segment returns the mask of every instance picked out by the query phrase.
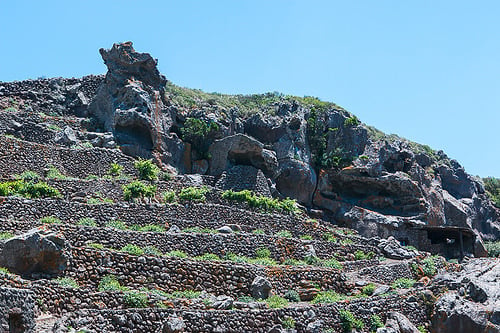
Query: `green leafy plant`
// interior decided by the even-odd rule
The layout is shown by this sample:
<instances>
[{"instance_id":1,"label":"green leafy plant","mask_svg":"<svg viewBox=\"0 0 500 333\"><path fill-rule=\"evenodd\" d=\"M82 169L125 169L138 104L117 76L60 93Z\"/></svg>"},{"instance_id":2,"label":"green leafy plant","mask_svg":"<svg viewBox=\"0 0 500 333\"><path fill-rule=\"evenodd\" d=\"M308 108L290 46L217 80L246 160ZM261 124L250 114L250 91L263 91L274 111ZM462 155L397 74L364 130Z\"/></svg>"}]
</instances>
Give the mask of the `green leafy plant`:
<instances>
[{"instance_id":1,"label":"green leafy plant","mask_svg":"<svg viewBox=\"0 0 500 333\"><path fill-rule=\"evenodd\" d=\"M292 235L290 231L288 230L282 230L276 233L277 238L278 237L287 238L292 238Z\"/></svg>"},{"instance_id":2,"label":"green leafy plant","mask_svg":"<svg viewBox=\"0 0 500 333\"><path fill-rule=\"evenodd\" d=\"M359 125L360 123L359 119L355 116L354 115L350 117L346 119L345 118L344 125L346 127L353 127Z\"/></svg>"},{"instance_id":3,"label":"green leafy plant","mask_svg":"<svg viewBox=\"0 0 500 333\"><path fill-rule=\"evenodd\" d=\"M202 186L204 187L190 187L182 188L178 195L179 200L183 201L204 202L206 199L205 194L209 192L209 188Z\"/></svg>"},{"instance_id":4,"label":"green leafy plant","mask_svg":"<svg viewBox=\"0 0 500 333\"><path fill-rule=\"evenodd\" d=\"M370 323L370 330L371 332L375 332L378 328L380 328L384 327L381 317L375 314L370 317L369 325Z\"/></svg>"},{"instance_id":5,"label":"green leafy plant","mask_svg":"<svg viewBox=\"0 0 500 333\"><path fill-rule=\"evenodd\" d=\"M60 277L56 279L56 280L60 286L74 288L76 289L80 287L79 286L77 282L72 278L68 277Z\"/></svg>"},{"instance_id":6,"label":"green leafy plant","mask_svg":"<svg viewBox=\"0 0 500 333\"><path fill-rule=\"evenodd\" d=\"M193 260L210 261L219 261L220 259L221 258L217 255L212 253L206 253L200 256L193 257Z\"/></svg>"},{"instance_id":7,"label":"green leafy plant","mask_svg":"<svg viewBox=\"0 0 500 333\"><path fill-rule=\"evenodd\" d=\"M488 256L491 257L500 257L500 241L497 241L493 242L484 242L485 247L488 253Z\"/></svg>"},{"instance_id":8,"label":"green leafy plant","mask_svg":"<svg viewBox=\"0 0 500 333\"><path fill-rule=\"evenodd\" d=\"M371 296L374 292L376 288L375 284L374 283L370 283L368 284L362 288L362 292L364 295Z\"/></svg>"},{"instance_id":9,"label":"green leafy plant","mask_svg":"<svg viewBox=\"0 0 500 333\"><path fill-rule=\"evenodd\" d=\"M49 179L58 179L63 180L68 179L68 177L60 172L55 166L49 164L48 169L46 176Z\"/></svg>"},{"instance_id":10,"label":"green leafy plant","mask_svg":"<svg viewBox=\"0 0 500 333\"><path fill-rule=\"evenodd\" d=\"M280 322L282 323L282 327L286 329L294 329L296 324L295 320L291 317L286 317Z\"/></svg>"},{"instance_id":11,"label":"green leafy plant","mask_svg":"<svg viewBox=\"0 0 500 333\"><path fill-rule=\"evenodd\" d=\"M424 325L421 325L417 327L418 331L421 333L427 333L429 332Z\"/></svg>"},{"instance_id":12,"label":"green leafy plant","mask_svg":"<svg viewBox=\"0 0 500 333\"><path fill-rule=\"evenodd\" d=\"M288 198L281 200L264 196L258 195L253 192L249 190L235 191L227 190L222 193L221 197L226 200L232 201L245 202L251 207L271 212L272 211L284 212L289 213L298 211L296 201Z\"/></svg>"},{"instance_id":13,"label":"green leafy plant","mask_svg":"<svg viewBox=\"0 0 500 333\"><path fill-rule=\"evenodd\" d=\"M95 219L88 217L84 217L86 218L81 218L77 223L77 225L86 226L96 227L97 225Z\"/></svg>"},{"instance_id":14,"label":"green leafy plant","mask_svg":"<svg viewBox=\"0 0 500 333\"><path fill-rule=\"evenodd\" d=\"M37 172L33 171L25 171L19 175L18 175L14 178L22 180L26 182L37 182L40 180L40 176Z\"/></svg>"},{"instance_id":15,"label":"green leafy plant","mask_svg":"<svg viewBox=\"0 0 500 333\"><path fill-rule=\"evenodd\" d=\"M173 250L169 252L164 255L170 257L183 258L187 258L188 256L184 251L178 250Z\"/></svg>"},{"instance_id":16,"label":"green leafy plant","mask_svg":"<svg viewBox=\"0 0 500 333\"><path fill-rule=\"evenodd\" d=\"M500 208L500 179L498 178L491 177L487 177L482 179L485 187L486 192L494 205L498 208Z\"/></svg>"},{"instance_id":17,"label":"green leafy plant","mask_svg":"<svg viewBox=\"0 0 500 333\"><path fill-rule=\"evenodd\" d=\"M160 171L159 167L154 164L151 160L140 159L134 162L134 166L137 170L139 174L139 179L144 180L150 181L158 179L158 175Z\"/></svg>"},{"instance_id":18,"label":"green leafy plant","mask_svg":"<svg viewBox=\"0 0 500 333\"><path fill-rule=\"evenodd\" d=\"M144 249L136 245L132 244L128 244L126 245L120 249L120 251L129 253L129 254L138 256L144 254Z\"/></svg>"},{"instance_id":19,"label":"green leafy plant","mask_svg":"<svg viewBox=\"0 0 500 333\"><path fill-rule=\"evenodd\" d=\"M348 297L347 296L339 294L334 291L333 291L327 290L329 291L322 291L310 302L313 304L322 304L335 303L346 299Z\"/></svg>"},{"instance_id":20,"label":"green leafy plant","mask_svg":"<svg viewBox=\"0 0 500 333\"><path fill-rule=\"evenodd\" d=\"M181 129L181 135L183 140L188 142L192 144L193 148L199 152L201 158L208 158L208 149L215 136L219 130L220 126L215 122L211 121L207 121L195 118L187 118L184 125Z\"/></svg>"},{"instance_id":21,"label":"green leafy plant","mask_svg":"<svg viewBox=\"0 0 500 333\"><path fill-rule=\"evenodd\" d=\"M329 259L328 259L321 261L321 266L341 270L343 269L343 265L336 259L335 258L331 258Z\"/></svg>"},{"instance_id":22,"label":"green leafy plant","mask_svg":"<svg viewBox=\"0 0 500 333\"><path fill-rule=\"evenodd\" d=\"M127 287L121 286L119 282L115 276L113 275L105 275L101 280L98 286L98 291L102 292L111 291L126 291L130 290Z\"/></svg>"},{"instance_id":23,"label":"green leafy plant","mask_svg":"<svg viewBox=\"0 0 500 333\"><path fill-rule=\"evenodd\" d=\"M412 279L404 278L399 278L393 282L391 286L395 289L407 289L413 287L416 281Z\"/></svg>"},{"instance_id":24,"label":"green leafy plant","mask_svg":"<svg viewBox=\"0 0 500 333\"><path fill-rule=\"evenodd\" d=\"M13 234L9 232L0 232L0 240L4 240L9 239L15 236L13 235L15 234Z\"/></svg>"},{"instance_id":25,"label":"green leafy plant","mask_svg":"<svg viewBox=\"0 0 500 333\"><path fill-rule=\"evenodd\" d=\"M8 269L4 267L0 267L0 274L7 275L11 274L11 273Z\"/></svg>"},{"instance_id":26,"label":"green leafy plant","mask_svg":"<svg viewBox=\"0 0 500 333\"><path fill-rule=\"evenodd\" d=\"M115 177L119 177L121 174L123 170L123 166L122 166L117 163L111 163L107 173L112 176Z\"/></svg>"},{"instance_id":27,"label":"green leafy plant","mask_svg":"<svg viewBox=\"0 0 500 333\"><path fill-rule=\"evenodd\" d=\"M132 308L144 308L148 307L148 297L146 293L134 291L129 291L124 294L123 299L124 302L127 307Z\"/></svg>"},{"instance_id":28,"label":"green leafy plant","mask_svg":"<svg viewBox=\"0 0 500 333\"><path fill-rule=\"evenodd\" d=\"M40 219L40 222L46 224L60 224L63 222L60 219L54 216L47 216Z\"/></svg>"},{"instance_id":29,"label":"green leafy plant","mask_svg":"<svg viewBox=\"0 0 500 333\"><path fill-rule=\"evenodd\" d=\"M108 227L120 230L126 230L127 228L126 224L120 220L111 220L106 223L106 227Z\"/></svg>"},{"instance_id":30,"label":"green leafy plant","mask_svg":"<svg viewBox=\"0 0 500 333\"><path fill-rule=\"evenodd\" d=\"M175 192L176 191L167 191L162 194L163 201L166 203L173 203L177 202L177 196Z\"/></svg>"},{"instance_id":31,"label":"green leafy plant","mask_svg":"<svg viewBox=\"0 0 500 333\"><path fill-rule=\"evenodd\" d=\"M303 235L299 237L301 238L299 239L306 240L311 240L314 238L310 235Z\"/></svg>"},{"instance_id":32,"label":"green leafy plant","mask_svg":"<svg viewBox=\"0 0 500 333\"><path fill-rule=\"evenodd\" d=\"M140 181L134 181L130 183L122 186L123 190L124 198L125 200L130 201L139 198L151 198L155 196L157 189L156 185L148 185Z\"/></svg>"},{"instance_id":33,"label":"green leafy plant","mask_svg":"<svg viewBox=\"0 0 500 333\"><path fill-rule=\"evenodd\" d=\"M288 301L284 298L277 295L273 295L268 298L265 301L268 307L272 309L278 309L283 308L288 306Z\"/></svg>"},{"instance_id":34,"label":"green leafy plant","mask_svg":"<svg viewBox=\"0 0 500 333\"><path fill-rule=\"evenodd\" d=\"M343 331L347 333L352 331L353 328L358 329L360 330L364 328L364 323L360 320L356 318L355 317L350 311L346 310L340 310L339 312L339 316L341 324Z\"/></svg>"},{"instance_id":35,"label":"green leafy plant","mask_svg":"<svg viewBox=\"0 0 500 333\"><path fill-rule=\"evenodd\" d=\"M264 230L260 229L256 229L252 231L253 234L258 235L263 235L265 234Z\"/></svg>"},{"instance_id":36,"label":"green leafy plant","mask_svg":"<svg viewBox=\"0 0 500 333\"><path fill-rule=\"evenodd\" d=\"M374 252L370 252L366 253L364 251L358 250L354 253L355 260L363 260L372 259L375 255L375 253Z\"/></svg>"},{"instance_id":37,"label":"green leafy plant","mask_svg":"<svg viewBox=\"0 0 500 333\"><path fill-rule=\"evenodd\" d=\"M259 258L269 258L271 255L271 251L267 248L263 247L259 247L261 248L256 249L256 257Z\"/></svg>"}]
</instances>

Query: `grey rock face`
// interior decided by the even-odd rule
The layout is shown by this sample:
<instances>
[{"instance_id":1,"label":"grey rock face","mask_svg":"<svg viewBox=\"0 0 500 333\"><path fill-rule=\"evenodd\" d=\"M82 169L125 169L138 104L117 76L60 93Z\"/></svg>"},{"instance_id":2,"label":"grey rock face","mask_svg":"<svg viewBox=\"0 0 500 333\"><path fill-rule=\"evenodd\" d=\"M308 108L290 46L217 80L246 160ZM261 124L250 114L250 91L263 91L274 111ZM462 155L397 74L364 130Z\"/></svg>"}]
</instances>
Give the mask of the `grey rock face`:
<instances>
[{"instance_id":1,"label":"grey rock face","mask_svg":"<svg viewBox=\"0 0 500 333\"><path fill-rule=\"evenodd\" d=\"M180 333L185 331L186 327L186 325L182 317L170 316L169 316L163 326L162 333Z\"/></svg>"},{"instance_id":2,"label":"grey rock face","mask_svg":"<svg viewBox=\"0 0 500 333\"><path fill-rule=\"evenodd\" d=\"M272 288L272 285L270 281L263 277L259 276L257 276L253 281L250 287L250 291L253 298L258 299L266 299L270 296L270 292Z\"/></svg>"},{"instance_id":3,"label":"grey rock face","mask_svg":"<svg viewBox=\"0 0 500 333\"><path fill-rule=\"evenodd\" d=\"M23 235L17 236L6 241L0 255L0 265L7 268L14 273L24 276L30 276L34 274L51 275L56 275L61 273L65 270L69 256L66 250L66 244L65 240L59 237L54 233L45 233L37 229L33 229Z\"/></svg>"},{"instance_id":4,"label":"grey rock face","mask_svg":"<svg viewBox=\"0 0 500 333\"><path fill-rule=\"evenodd\" d=\"M474 259L464 264L462 272L436 277L436 283L448 287L450 291L441 296L436 303L432 317L433 331L439 333L472 332L500 332L500 290L498 287L498 281L500 281L500 265L497 259Z\"/></svg>"},{"instance_id":5,"label":"grey rock face","mask_svg":"<svg viewBox=\"0 0 500 333\"><path fill-rule=\"evenodd\" d=\"M383 253L389 258L394 259L409 259L417 256L419 254L414 251L408 249L401 246L397 240L393 237L388 237L390 238L381 240L378 246Z\"/></svg>"},{"instance_id":6,"label":"grey rock face","mask_svg":"<svg viewBox=\"0 0 500 333\"><path fill-rule=\"evenodd\" d=\"M72 128L68 126L66 126L63 130L57 133L56 134L54 140L58 144L70 146L78 144L79 142Z\"/></svg>"},{"instance_id":7,"label":"grey rock face","mask_svg":"<svg viewBox=\"0 0 500 333\"><path fill-rule=\"evenodd\" d=\"M386 327L388 329L392 329L398 333L419 333L419 330L412 324L408 318L400 313L396 312L389 312L387 316ZM386 331L389 332L391 331Z\"/></svg>"}]
</instances>

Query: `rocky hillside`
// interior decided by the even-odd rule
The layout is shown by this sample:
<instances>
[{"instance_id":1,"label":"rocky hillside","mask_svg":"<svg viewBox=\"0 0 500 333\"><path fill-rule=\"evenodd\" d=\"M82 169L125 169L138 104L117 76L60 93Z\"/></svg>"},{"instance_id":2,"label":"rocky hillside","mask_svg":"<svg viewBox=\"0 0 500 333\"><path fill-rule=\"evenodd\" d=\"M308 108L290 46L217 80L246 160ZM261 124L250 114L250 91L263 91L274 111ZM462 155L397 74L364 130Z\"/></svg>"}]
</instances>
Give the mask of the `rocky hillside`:
<instances>
[{"instance_id":1,"label":"rocky hillside","mask_svg":"<svg viewBox=\"0 0 500 333\"><path fill-rule=\"evenodd\" d=\"M489 198L498 194L490 184L467 174L457 161L448 159L445 153L369 127L341 107L312 97L296 97L273 93L258 95L224 95L177 87L157 71L157 62L149 54L136 52L130 42L99 50L108 69L106 76L90 76L79 79L48 79L0 83L0 238L1 293L0 302L2 330L18 331L163 332L348 332L352 330L386 332L498 332L500 328L498 281L500 274L498 259L470 259L487 255L483 241L498 242L500 235L500 211Z\"/></svg>"}]
</instances>

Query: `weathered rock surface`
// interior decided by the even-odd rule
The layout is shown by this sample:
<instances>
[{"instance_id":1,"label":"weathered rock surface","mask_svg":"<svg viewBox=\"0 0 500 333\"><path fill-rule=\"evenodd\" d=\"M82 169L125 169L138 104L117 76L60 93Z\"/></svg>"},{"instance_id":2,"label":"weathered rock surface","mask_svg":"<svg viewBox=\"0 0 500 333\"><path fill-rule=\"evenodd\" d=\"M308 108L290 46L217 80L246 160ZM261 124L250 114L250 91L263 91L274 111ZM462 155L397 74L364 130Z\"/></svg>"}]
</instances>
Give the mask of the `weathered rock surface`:
<instances>
[{"instance_id":1,"label":"weathered rock surface","mask_svg":"<svg viewBox=\"0 0 500 333\"><path fill-rule=\"evenodd\" d=\"M66 244L65 240L59 237L54 233L46 233L38 229L33 229L26 233L12 238L6 241L0 254L0 266L5 267L14 273L29 277L33 275L56 275L62 273L66 268L69 256L66 250Z\"/></svg>"},{"instance_id":2,"label":"weathered rock surface","mask_svg":"<svg viewBox=\"0 0 500 333\"><path fill-rule=\"evenodd\" d=\"M470 332L500 332L500 290L499 286L500 276L500 262L496 259L474 259L464 264L462 272L444 275L436 277L434 283L442 288L446 288L450 290L443 295L437 300L432 317L433 328L433 332L439 333Z\"/></svg>"},{"instance_id":3,"label":"weathered rock surface","mask_svg":"<svg viewBox=\"0 0 500 333\"><path fill-rule=\"evenodd\" d=\"M250 292L253 298L256 299L267 299L270 295L270 293L272 289L272 285L270 281L265 278L261 276L257 276L253 281L250 287Z\"/></svg>"}]
</instances>

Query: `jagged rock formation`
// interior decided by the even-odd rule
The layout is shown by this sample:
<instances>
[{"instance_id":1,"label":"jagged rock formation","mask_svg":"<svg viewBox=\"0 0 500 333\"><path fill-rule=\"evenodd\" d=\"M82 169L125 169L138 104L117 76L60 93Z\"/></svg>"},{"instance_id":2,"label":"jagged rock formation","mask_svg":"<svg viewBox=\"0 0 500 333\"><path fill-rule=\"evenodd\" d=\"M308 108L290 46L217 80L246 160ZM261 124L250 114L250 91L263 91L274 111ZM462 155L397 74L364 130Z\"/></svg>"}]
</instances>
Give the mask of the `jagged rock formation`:
<instances>
[{"instance_id":1,"label":"jagged rock formation","mask_svg":"<svg viewBox=\"0 0 500 333\"><path fill-rule=\"evenodd\" d=\"M359 122L354 116L334 104L307 97L303 98L271 94L244 96L210 94L174 86L157 71L156 62L149 54L136 52L129 41L100 52L109 70L105 77L93 76L77 79L56 79L0 83L0 236L0 265L10 267L10 273L0 269L0 287L31 289L30 299L9 317L0 297L0 322L2 329L26 319L25 330L32 331L34 311L38 316L35 331L47 325L64 332L69 327L102 332L125 331L199 332L254 331L343 332L347 326L368 332L385 323L380 332L414 331L419 326L438 332L460 331L457 326L498 331L497 260L487 261L473 259L461 266L421 251L427 251L453 258L484 255L481 238L496 240L499 236L499 212L490 202L481 183L445 154L394 136L385 135ZM127 201L123 189L139 177L134 164L137 157L151 158L172 175L139 184L153 187L153 196ZM31 237L40 253L47 250L62 260L41 260L51 267L41 270L39 262L24 268L19 247L8 245L29 236L17 236L42 225L51 234ZM256 208L256 202L228 198L223 191L249 189L267 198L296 198L302 211L292 213L272 207ZM51 199L14 192L19 186L34 186L37 179L61 193ZM51 217L52 224L45 224L44 217Z\"/></svg>"}]
</instances>

